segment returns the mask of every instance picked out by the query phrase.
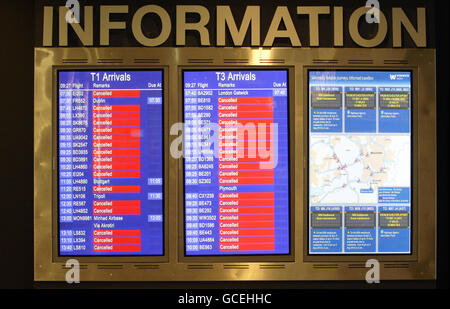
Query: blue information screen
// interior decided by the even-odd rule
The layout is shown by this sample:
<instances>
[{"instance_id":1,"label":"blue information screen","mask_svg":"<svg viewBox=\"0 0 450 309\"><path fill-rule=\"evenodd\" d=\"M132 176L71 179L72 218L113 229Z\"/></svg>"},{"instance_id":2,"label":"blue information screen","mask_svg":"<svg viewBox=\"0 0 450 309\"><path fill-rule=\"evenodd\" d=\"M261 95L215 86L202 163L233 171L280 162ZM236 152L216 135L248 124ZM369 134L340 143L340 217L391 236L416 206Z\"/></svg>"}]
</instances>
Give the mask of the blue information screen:
<instances>
[{"instance_id":1,"label":"blue information screen","mask_svg":"<svg viewBox=\"0 0 450 309\"><path fill-rule=\"evenodd\" d=\"M409 254L411 250L411 94L411 72L353 71L309 71L309 254Z\"/></svg>"},{"instance_id":2,"label":"blue information screen","mask_svg":"<svg viewBox=\"0 0 450 309\"><path fill-rule=\"evenodd\" d=\"M88 71L58 71L58 166L59 254L64 256L125 255L163 255L163 74L162 70Z\"/></svg>"},{"instance_id":3,"label":"blue information screen","mask_svg":"<svg viewBox=\"0 0 450 309\"><path fill-rule=\"evenodd\" d=\"M197 71L188 70L183 72L184 92L184 180L185 252L187 256L202 255L257 255L290 254L290 225L289 156L288 91L288 70L219 70Z\"/></svg>"}]
</instances>

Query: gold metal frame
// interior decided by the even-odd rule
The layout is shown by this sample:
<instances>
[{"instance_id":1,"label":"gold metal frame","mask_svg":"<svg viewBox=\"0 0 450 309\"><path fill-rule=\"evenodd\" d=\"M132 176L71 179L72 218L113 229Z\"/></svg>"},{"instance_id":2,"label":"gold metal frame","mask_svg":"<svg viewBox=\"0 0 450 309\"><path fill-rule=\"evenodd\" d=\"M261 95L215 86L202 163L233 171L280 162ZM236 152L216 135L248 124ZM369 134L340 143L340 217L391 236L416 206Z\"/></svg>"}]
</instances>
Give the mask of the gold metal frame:
<instances>
[{"instance_id":1,"label":"gold metal frame","mask_svg":"<svg viewBox=\"0 0 450 309\"><path fill-rule=\"evenodd\" d=\"M165 255L161 257L105 257L79 258L81 266L81 281L201 281L248 280L364 280L366 271L365 261L370 258L379 259L381 266L380 280L435 279L436 237L436 153L435 50L428 49L270 48L146 48L35 48L35 159L34 166L35 242L34 277L36 281L64 281L66 272L64 260L55 256L55 192L54 169L56 165L54 149L55 130L54 113L56 87L55 74L57 68L134 69L164 69L165 87L164 93L165 137ZM258 257L251 259L192 259L184 256L182 189L182 159L174 159L168 154L169 145L177 137L169 135L170 126L182 119L180 83L181 68L262 68L288 68L290 79L290 130L292 225L291 232L293 260L281 261L274 256L267 259ZM305 235L307 207L306 202L307 143L306 112L307 104L306 69L324 69L409 70L413 71L413 197L412 201L413 217L413 253L409 255L398 255L316 256L308 255Z\"/></svg>"}]
</instances>

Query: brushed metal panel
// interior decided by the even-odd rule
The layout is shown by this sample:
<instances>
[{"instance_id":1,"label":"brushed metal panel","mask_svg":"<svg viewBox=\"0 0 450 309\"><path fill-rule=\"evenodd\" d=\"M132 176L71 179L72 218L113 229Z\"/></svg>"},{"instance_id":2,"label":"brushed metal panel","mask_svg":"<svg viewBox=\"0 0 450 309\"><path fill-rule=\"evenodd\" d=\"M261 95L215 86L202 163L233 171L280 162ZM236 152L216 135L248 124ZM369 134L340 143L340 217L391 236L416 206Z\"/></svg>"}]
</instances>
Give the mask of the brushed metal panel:
<instances>
[{"instance_id":1,"label":"brushed metal panel","mask_svg":"<svg viewBox=\"0 0 450 309\"><path fill-rule=\"evenodd\" d=\"M364 265L367 258L377 258L381 263L381 280L434 279L436 263L436 145L435 50L428 49L270 48L165 48L127 47L107 48L35 48L35 72L34 177L35 187L34 194L35 252L34 277L36 281L65 281L64 259L56 256L56 207L54 200L56 185L54 179L56 125L54 115L56 107L56 68L93 68L97 69L114 68L160 68L164 70L165 86L164 96L165 108L165 194L166 198L165 213L165 255L156 259L152 257L125 258L80 258L81 268L81 281L200 281L249 280L364 280L366 269ZM294 155L291 165L294 213L292 232L295 237L293 257L291 261L266 260L238 262L230 258L222 261L212 260L195 261L183 256L182 218L183 206L180 198L182 171L181 160L170 157L167 151L170 144L176 137L168 134L171 125L182 120L180 68L230 68L239 66L246 67L290 68L295 84L291 83L290 105L294 105L290 116L291 148ZM391 256L387 255L319 257L307 255L306 203L307 137L308 132L305 128L307 113L306 70L315 68L338 69L358 69L411 70L413 74L413 232L413 254Z\"/></svg>"}]
</instances>

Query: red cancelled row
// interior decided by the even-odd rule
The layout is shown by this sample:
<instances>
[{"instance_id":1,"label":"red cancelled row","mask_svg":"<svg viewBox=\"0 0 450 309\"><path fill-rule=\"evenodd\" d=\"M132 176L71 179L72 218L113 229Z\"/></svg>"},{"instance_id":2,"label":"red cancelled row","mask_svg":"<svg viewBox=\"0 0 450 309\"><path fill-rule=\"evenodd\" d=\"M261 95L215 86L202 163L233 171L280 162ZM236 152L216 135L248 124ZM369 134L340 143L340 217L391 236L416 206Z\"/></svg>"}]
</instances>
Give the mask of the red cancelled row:
<instances>
[{"instance_id":1,"label":"red cancelled row","mask_svg":"<svg viewBox=\"0 0 450 309\"><path fill-rule=\"evenodd\" d=\"M222 229L227 229L231 228L236 229L266 229L264 228L273 229L274 227L274 222L272 221L258 222L233 222L221 221L223 222L219 222L219 228Z\"/></svg>"},{"instance_id":2,"label":"red cancelled row","mask_svg":"<svg viewBox=\"0 0 450 309\"><path fill-rule=\"evenodd\" d=\"M245 171L236 170L234 171L219 171L219 176L222 177L273 177L274 175L274 171L272 170L265 170Z\"/></svg>"},{"instance_id":3,"label":"red cancelled row","mask_svg":"<svg viewBox=\"0 0 450 309\"><path fill-rule=\"evenodd\" d=\"M94 186L93 188L93 192L96 193L140 193L142 187L138 186Z\"/></svg>"},{"instance_id":4,"label":"red cancelled row","mask_svg":"<svg viewBox=\"0 0 450 309\"><path fill-rule=\"evenodd\" d=\"M96 163L108 164L109 163L140 163L140 156L104 156L94 155L93 158L93 162Z\"/></svg>"},{"instance_id":5,"label":"red cancelled row","mask_svg":"<svg viewBox=\"0 0 450 309\"><path fill-rule=\"evenodd\" d=\"M218 160L220 161L218 162L225 162L234 163L232 162L241 163L259 163L263 162L266 164L273 164L273 162L266 158L262 158L258 156L246 157L240 157L228 155L229 156L219 156Z\"/></svg>"},{"instance_id":6,"label":"red cancelled row","mask_svg":"<svg viewBox=\"0 0 450 309\"><path fill-rule=\"evenodd\" d=\"M261 169L261 167L259 163L243 163L225 164L221 164L223 163L219 164L219 170L241 170L239 171L248 170L256 170ZM273 169L273 163L270 164L272 165L265 164L265 169Z\"/></svg>"},{"instance_id":7,"label":"red cancelled row","mask_svg":"<svg viewBox=\"0 0 450 309\"><path fill-rule=\"evenodd\" d=\"M219 144L219 154L222 153L226 153L227 151L234 150L238 150L242 151L247 149L260 150L267 150L267 144L272 145L273 140L269 140L261 139L258 143L259 144L264 144L258 146L256 141L251 141L251 142L244 139L240 139L240 140L232 142L228 141L226 141L223 143Z\"/></svg>"},{"instance_id":8,"label":"red cancelled row","mask_svg":"<svg viewBox=\"0 0 450 309\"><path fill-rule=\"evenodd\" d=\"M239 134L240 135L235 134L233 135L227 134L225 135L220 135L218 139L219 143L219 147L228 147L226 148L232 147L236 148L237 147L256 147L258 143L261 144L261 143L265 144L273 141L273 134L267 135L260 135L252 134L251 136L247 135Z\"/></svg>"},{"instance_id":9,"label":"red cancelled row","mask_svg":"<svg viewBox=\"0 0 450 309\"><path fill-rule=\"evenodd\" d=\"M268 130L261 132L257 132L257 127L254 128L254 131L250 131L251 128L247 127L240 127L242 128L234 127L227 127L227 130L219 129L218 139L222 141L225 140L233 140L237 138L241 139L245 138L249 140L266 140L264 139L273 140L273 134Z\"/></svg>"},{"instance_id":10,"label":"red cancelled row","mask_svg":"<svg viewBox=\"0 0 450 309\"><path fill-rule=\"evenodd\" d=\"M93 232L93 236L107 236L116 237L135 236L141 236L141 230L94 230Z\"/></svg>"},{"instance_id":11,"label":"red cancelled row","mask_svg":"<svg viewBox=\"0 0 450 309\"><path fill-rule=\"evenodd\" d=\"M124 251L131 252L137 252L141 251L141 245L107 245L101 244L103 245L94 245L94 251L99 252L108 252L106 251L113 252L126 252Z\"/></svg>"},{"instance_id":12,"label":"red cancelled row","mask_svg":"<svg viewBox=\"0 0 450 309\"><path fill-rule=\"evenodd\" d=\"M141 209L139 208L130 208L120 207L116 208L106 207L94 207L93 210L93 214L96 215L140 215L141 213Z\"/></svg>"},{"instance_id":13,"label":"red cancelled row","mask_svg":"<svg viewBox=\"0 0 450 309\"><path fill-rule=\"evenodd\" d=\"M221 104L243 103L273 103L273 97L219 97L218 99L218 103Z\"/></svg>"},{"instance_id":14,"label":"red cancelled row","mask_svg":"<svg viewBox=\"0 0 450 309\"><path fill-rule=\"evenodd\" d=\"M97 148L93 148L93 155L96 156L139 156L140 154L140 149L111 149Z\"/></svg>"},{"instance_id":15,"label":"red cancelled row","mask_svg":"<svg viewBox=\"0 0 450 309\"><path fill-rule=\"evenodd\" d=\"M274 206L274 199L241 199L219 199L219 206L229 207L238 206L249 206L247 207L254 206Z\"/></svg>"},{"instance_id":16,"label":"red cancelled row","mask_svg":"<svg viewBox=\"0 0 450 309\"><path fill-rule=\"evenodd\" d=\"M218 113L218 118L221 119L251 119L264 118L268 118L273 119L273 112L223 112L223 111Z\"/></svg>"},{"instance_id":17,"label":"red cancelled row","mask_svg":"<svg viewBox=\"0 0 450 309\"><path fill-rule=\"evenodd\" d=\"M219 177L219 184L222 185L253 185L270 184L274 184L274 179L273 177L261 178L231 178Z\"/></svg>"},{"instance_id":18,"label":"red cancelled row","mask_svg":"<svg viewBox=\"0 0 450 309\"><path fill-rule=\"evenodd\" d=\"M257 237L248 236L244 237L219 237L219 242L222 243L244 244L259 243L274 243L274 237L269 237L271 236L265 237Z\"/></svg>"},{"instance_id":19,"label":"red cancelled row","mask_svg":"<svg viewBox=\"0 0 450 309\"><path fill-rule=\"evenodd\" d=\"M261 129L261 131L257 131L258 127L255 126L254 128L250 126L245 127L229 126L225 126L226 129L222 128L219 128L218 133L219 131L219 139L223 139L240 137L244 136L244 135L252 138L253 139L260 139L264 136L272 137L272 133L270 131L270 126L266 125L262 125L262 127L266 129L265 131ZM251 130L254 129L253 131Z\"/></svg>"},{"instance_id":20,"label":"red cancelled row","mask_svg":"<svg viewBox=\"0 0 450 309\"><path fill-rule=\"evenodd\" d=\"M96 178L140 178L140 171L109 171L99 170L93 172L93 177Z\"/></svg>"},{"instance_id":21,"label":"red cancelled row","mask_svg":"<svg viewBox=\"0 0 450 309\"><path fill-rule=\"evenodd\" d=\"M253 207L219 207L219 214L274 214L274 207L257 207L251 206Z\"/></svg>"},{"instance_id":22,"label":"red cancelled row","mask_svg":"<svg viewBox=\"0 0 450 309\"><path fill-rule=\"evenodd\" d=\"M111 120L120 119L140 119L140 113L138 112L132 113L134 112L112 112L102 113L94 112L93 114L93 118L96 119L113 119Z\"/></svg>"},{"instance_id":23,"label":"red cancelled row","mask_svg":"<svg viewBox=\"0 0 450 309\"><path fill-rule=\"evenodd\" d=\"M140 105L101 105L93 104L93 111L96 112L125 112L140 111Z\"/></svg>"},{"instance_id":24,"label":"red cancelled row","mask_svg":"<svg viewBox=\"0 0 450 309\"><path fill-rule=\"evenodd\" d=\"M268 236L273 236L274 234L274 229L269 228L267 229L219 229L219 235L222 236L257 236L261 235Z\"/></svg>"},{"instance_id":25,"label":"red cancelled row","mask_svg":"<svg viewBox=\"0 0 450 309\"><path fill-rule=\"evenodd\" d=\"M110 245L119 244L140 244L141 242L141 238L139 237L94 237L93 239L93 243L96 244L112 244Z\"/></svg>"},{"instance_id":26,"label":"red cancelled row","mask_svg":"<svg viewBox=\"0 0 450 309\"><path fill-rule=\"evenodd\" d=\"M120 164L113 164L104 163L100 164L94 164L93 166L93 170L98 170L117 171L133 171L140 170L141 167L140 164L124 164L126 163Z\"/></svg>"},{"instance_id":27,"label":"red cancelled row","mask_svg":"<svg viewBox=\"0 0 450 309\"><path fill-rule=\"evenodd\" d=\"M219 221L237 221L241 222L252 221L273 221L274 219L274 215L272 214L266 214L250 215L246 214L244 215L238 214L240 215L234 214L221 214L223 215L219 215Z\"/></svg>"},{"instance_id":28,"label":"red cancelled row","mask_svg":"<svg viewBox=\"0 0 450 309\"><path fill-rule=\"evenodd\" d=\"M257 158L264 155L264 159L268 156L265 152L263 147L258 149L225 149L223 150L219 149L219 157L222 158L246 158L244 157L253 158ZM273 151L267 151L268 154L271 155L273 154ZM258 154L256 150L260 150L258 152Z\"/></svg>"},{"instance_id":29,"label":"red cancelled row","mask_svg":"<svg viewBox=\"0 0 450 309\"><path fill-rule=\"evenodd\" d=\"M221 251L266 251L264 250L270 251L268 250L273 251L275 246L273 245L275 244L221 244L219 248L220 248Z\"/></svg>"},{"instance_id":30,"label":"red cancelled row","mask_svg":"<svg viewBox=\"0 0 450 309\"><path fill-rule=\"evenodd\" d=\"M102 127L94 126L93 129L93 133L96 134L128 134L138 136L142 135L141 134L141 132L140 128L136 127Z\"/></svg>"},{"instance_id":31,"label":"red cancelled row","mask_svg":"<svg viewBox=\"0 0 450 309\"><path fill-rule=\"evenodd\" d=\"M140 142L93 142L93 148L124 148L139 149L140 147Z\"/></svg>"},{"instance_id":32,"label":"red cancelled row","mask_svg":"<svg viewBox=\"0 0 450 309\"><path fill-rule=\"evenodd\" d=\"M266 124L267 127L274 124L274 122L273 118L267 119L239 119L239 121L230 119L226 119L220 118L222 119L218 120L219 129L223 128L237 126L239 125L254 124L256 128L262 124ZM236 123L231 123L234 122Z\"/></svg>"},{"instance_id":33,"label":"red cancelled row","mask_svg":"<svg viewBox=\"0 0 450 309\"><path fill-rule=\"evenodd\" d=\"M139 200L111 200L113 201L105 200L107 201L103 200L99 201L95 200L93 202L93 206L96 207L115 207L113 208L122 207L140 207L141 205L141 201Z\"/></svg>"},{"instance_id":34,"label":"red cancelled row","mask_svg":"<svg viewBox=\"0 0 450 309\"><path fill-rule=\"evenodd\" d=\"M274 192L232 192L230 193L219 193L219 198L222 199L273 199L274 197Z\"/></svg>"},{"instance_id":35,"label":"red cancelled row","mask_svg":"<svg viewBox=\"0 0 450 309\"><path fill-rule=\"evenodd\" d=\"M93 97L140 97L140 90L94 90L93 93Z\"/></svg>"},{"instance_id":36,"label":"red cancelled row","mask_svg":"<svg viewBox=\"0 0 450 309\"><path fill-rule=\"evenodd\" d=\"M139 119L127 120L120 120L112 119L114 120L108 119L100 119L98 120L94 119L93 122L93 126L127 126L140 127L140 121Z\"/></svg>"},{"instance_id":37,"label":"red cancelled row","mask_svg":"<svg viewBox=\"0 0 450 309\"><path fill-rule=\"evenodd\" d=\"M273 111L273 104L249 104L245 105L231 104L226 104L222 103L222 104L219 103L218 107L218 111L225 111L223 112L234 111Z\"/></svg>"},{"instance_id":38,"label":"red cancelled row","mask_svg":"<svg viewBox=\"0 0 450 309\"><path fill-rule=\"evenodd\" d=\"M102 142L107 141L105 142L125 141L139 141L140 139L140 133L138 134L94 134L93 137L93 141L98 142Z\"/></svg>"}]
</instances>

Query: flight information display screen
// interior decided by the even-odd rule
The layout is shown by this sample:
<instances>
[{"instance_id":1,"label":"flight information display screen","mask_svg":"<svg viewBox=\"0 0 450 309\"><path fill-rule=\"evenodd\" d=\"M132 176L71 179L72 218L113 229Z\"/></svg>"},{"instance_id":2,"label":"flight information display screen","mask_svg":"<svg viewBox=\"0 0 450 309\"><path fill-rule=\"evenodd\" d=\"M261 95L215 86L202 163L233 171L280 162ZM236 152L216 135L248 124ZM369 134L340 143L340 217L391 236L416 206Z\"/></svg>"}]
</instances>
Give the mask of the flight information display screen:
<instances>
[{"instance_id":1,"label":"flight information display screen","mask_svg":"<svg viewBox=\"0 0 450 309\"><path fill-rule=\"evenodd\" d=\"M79 71L58 71L58 165L59 255L82 256L111 255L163 255L163 70L128 70L92 71Z\"/></svg>"},{"instance_id":2,"label":"flight information display screen","mask_svg":"<svg viewBox=\"0 0 450 309\"><path fill-rule=\"evenodd\" d=\"M288 70L187 70L183 72L184 94L184 182L185 252L186 256L205 255L270 255L290 253L290 218L289 161L288 86Z\"/></svg>"},{"instance_id":3,"label":"flight information display screen","mask_svg":"<svg viewBox=\"0 0 450 309\"><path fill-rule=\"evenodd\" d=\"M411 72L353 71L313 71L309 72L309 254L407 254L411 252L411 77Z\"/></svg>"}]
</instances>

